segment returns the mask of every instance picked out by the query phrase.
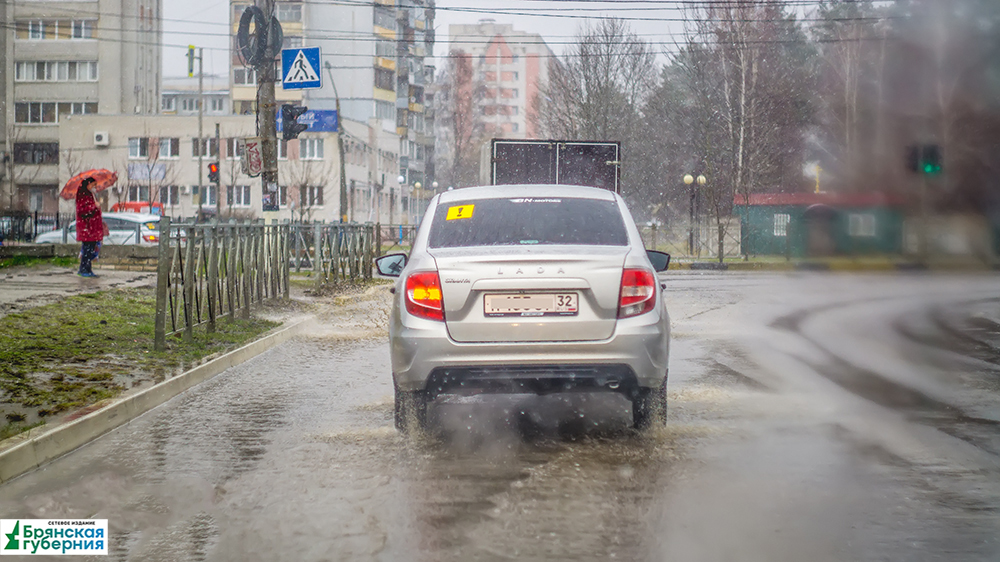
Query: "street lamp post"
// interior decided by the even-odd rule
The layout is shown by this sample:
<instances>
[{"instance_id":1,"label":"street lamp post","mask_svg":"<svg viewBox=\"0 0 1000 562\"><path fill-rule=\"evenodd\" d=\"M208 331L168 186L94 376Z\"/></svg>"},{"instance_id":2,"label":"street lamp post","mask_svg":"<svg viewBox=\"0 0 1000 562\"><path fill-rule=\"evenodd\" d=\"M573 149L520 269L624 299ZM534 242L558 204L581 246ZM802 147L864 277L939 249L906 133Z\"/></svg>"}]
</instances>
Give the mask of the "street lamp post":
<instances>
[{"instance_id":1,"label":"street lamp post","mask_svg":"<svg viewBox=\"0 0 1000 562\"><path fill-rule=\"evenodd\" d=\"M703 186L707 181L705 175L698 175L696 179L690 174L683 175L683 182L689 186L689 255L695 256L695 242L694 233L695 213L696 193L694 184L696 181L699 186Z\"/></svg>"}]
</instances>

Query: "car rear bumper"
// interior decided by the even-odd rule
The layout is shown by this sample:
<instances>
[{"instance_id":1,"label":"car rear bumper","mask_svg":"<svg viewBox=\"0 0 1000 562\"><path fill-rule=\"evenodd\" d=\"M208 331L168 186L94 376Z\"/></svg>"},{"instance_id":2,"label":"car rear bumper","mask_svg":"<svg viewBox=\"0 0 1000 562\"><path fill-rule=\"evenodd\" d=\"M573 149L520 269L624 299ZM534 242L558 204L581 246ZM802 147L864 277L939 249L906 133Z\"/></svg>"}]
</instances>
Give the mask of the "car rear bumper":
<instances>
[{"instance_id":1,"label":"car rear bumper","mask_svg":"<svg viewBox=\"0 0 1000 562\"><path fill-rule=\"evenodd\" d=\"M465 388L476 391L545 393L566 390L604 389L626 393L629 387L657 388L666 377L669 353L669 321L664 312L662 317L654 313L619 321L613 335L606 340L573 342L504 342L460 343L450 339L444 322L407 318L407 327L395 320L390 338L392 367L396 384L403 390L427 390L433 393L451 392Z\"/></svg>"}]
</instances>

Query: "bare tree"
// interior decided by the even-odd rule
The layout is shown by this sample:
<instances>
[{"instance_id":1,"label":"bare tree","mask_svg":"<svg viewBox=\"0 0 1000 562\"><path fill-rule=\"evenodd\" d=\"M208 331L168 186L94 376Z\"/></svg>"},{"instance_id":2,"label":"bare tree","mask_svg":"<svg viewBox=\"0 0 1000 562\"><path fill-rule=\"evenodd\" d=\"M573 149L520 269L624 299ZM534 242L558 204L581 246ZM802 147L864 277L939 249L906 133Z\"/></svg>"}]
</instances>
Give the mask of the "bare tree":
<instances>
[{"instance_id":1,"label":"bare tree","mask_svg":"<svg viewBox=\"0 0 1000 562\"><path fill-rule=\"evenodd\" d=\"M474 80L475 72L471 55L459 50L452 50L448 56L445 70L441 75L441 89L436 97L440 111L436 121L441 124L442 139L446 146L442 156L444 161L439 163L439 176L446 184L460 187L476 185L479 179L479 151L486 138L483 124L476 114L477 107L475 102L481 95L481 88L477 87Z\"/></svg>"},{"instance_id":2,"label":"bare tree","mask_svg":"<svg viewBox=\"0 0 1000 562\"><path fill-rule=\"evenodd\" d=\"M338 180L333 160L297 160L289 161L284 174L288 179L287 184L289 203L294 218L299 222L308 222L313 220L316 208L324 204L327 197L331 192L328 188L339 183L330 183L330 180ZM317 189L322 189L323 201L318 204L315 200L315 196L313 192Z\"/></svg>"},{"instance_id":3,"label":"bare tree","mask_svg":"<svg viewBox=\"0 0 1000 562\"><path fill-rule=\"evenodd\" d=\"M549 70L549 82L542 89L538 98L538 127L543 136L576 140L618 140L624 142L627 154L628 145L636 140L641 107L655 86L656 67L655 54L650 44L634 34L623 20L609 18L599 20L596 24L582 28L564 60L551 59Z\"/></svg>"}]
</instances>

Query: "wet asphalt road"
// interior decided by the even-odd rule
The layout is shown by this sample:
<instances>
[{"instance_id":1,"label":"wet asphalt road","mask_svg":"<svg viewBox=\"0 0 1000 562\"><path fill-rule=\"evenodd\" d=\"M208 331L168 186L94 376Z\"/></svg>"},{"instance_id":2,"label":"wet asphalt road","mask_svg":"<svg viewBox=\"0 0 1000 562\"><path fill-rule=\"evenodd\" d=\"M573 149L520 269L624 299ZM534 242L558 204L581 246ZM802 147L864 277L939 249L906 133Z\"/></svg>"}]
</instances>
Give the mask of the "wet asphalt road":
<instances>
[{"instance_id":1,"label":"wet asphalt road","mask_svg":"<svg viewBox=\"0 0 1000 562\"><path fill-rule=\"evenodd\" d=\"M644 435L628 430L629 404L615 395L442 399L430 409L438 436L403 438L392 427L388 348L377 327L384 318L383 299L355 314L352 321L363 330L332 326L283 345L221 375L89 445L0 488L0 515L25 518L97 517L110 519L113 560L690 560L694 561L909 560L1000 560L1000 286L995 275L963 276L671 274L665 278L673 323L669 426Z\"/></svg>"}]
</instances>

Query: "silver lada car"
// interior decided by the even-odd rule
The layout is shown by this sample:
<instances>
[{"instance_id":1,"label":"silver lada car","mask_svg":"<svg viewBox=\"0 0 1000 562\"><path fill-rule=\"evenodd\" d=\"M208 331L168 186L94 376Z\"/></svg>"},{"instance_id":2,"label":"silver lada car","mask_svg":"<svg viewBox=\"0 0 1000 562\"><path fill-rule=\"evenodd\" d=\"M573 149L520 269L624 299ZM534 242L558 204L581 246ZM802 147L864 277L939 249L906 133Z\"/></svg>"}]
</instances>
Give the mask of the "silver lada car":
<instances>
[{"instance_id":1,"label":"silver lada car","mask_svg":"<svg viewBox=\"0 0 1000 562\"><path fill-rule=\"evenodd\" d=\"M418 229L410 254L389 254L375 261L380 275L398 277L389 328L392 372L395 389L395 424L400 430L426 425L428 404L440 395L485 393L618 392L633 402L633 423L638 429L665 422L670 323L657 273L668 268L670 255L646 250L623 198L609 191L586 187L547 185L522 185L466 188L438 194L431 201Z\"/></svg>"}]
</instances>

